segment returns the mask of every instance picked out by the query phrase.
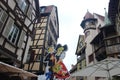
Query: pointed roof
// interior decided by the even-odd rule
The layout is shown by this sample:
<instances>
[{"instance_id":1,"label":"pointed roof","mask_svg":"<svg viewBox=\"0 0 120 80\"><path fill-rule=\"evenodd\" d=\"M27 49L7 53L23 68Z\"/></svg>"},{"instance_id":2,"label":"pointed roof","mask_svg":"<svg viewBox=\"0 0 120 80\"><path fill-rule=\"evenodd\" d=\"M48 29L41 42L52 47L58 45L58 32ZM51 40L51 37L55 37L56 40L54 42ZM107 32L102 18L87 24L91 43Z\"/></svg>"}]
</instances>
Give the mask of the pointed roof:
<instances>
[{"instance_id":1,"label":"pointed roof","mask_svg":"<svg viewBox=\"0 0 120 80\"><path fill-rule=\"evenodd\" d=\"M39 8L44 8L44 12L41 13L51 13L54 7L57 8L57 7L53 5L48 5L50 6L42 6Z\"/></svg>"},{"instance_id":2,"label":"pointed roof","mask_svg":"<svg viewBox=\"0 0 120 80\"><path fill-rule=\"evenodd\" d=\"M46 6L46 8L45 12L51 12L54 6L52 5L48 6Z\"/></svg>"},{"instance_id":3,"label":"pointed roof","mask_svg":"<svg viewBox=\"0 0 120 80\"><path fill-rule=\"evenodd\" d=\"M94 18L93 14L88 11L87 11L84 17L84 19Z\"/></svg>"},{"instance_id":4,"label":"pointed roof","mask_svg":"<svg viewBox=\"0 0 120 80\"><path fill-rule=\"evenodd\" d=\"M105 10L105 20L104 18L105 27L107 25L111 25L111 22L109 18L108 17L108 13L106 12L106 8Z\"/></svg>"},{"instance_id":5,"label":"pointed roof","mask_svg":"<svg viewBox=\"0 0 120 80\"><path fill-rule=\"evenodd\" d=\"M95 15L99 17L100 21L101 19L103 22L105 17L96 13L94 13Z\"/></svg>"},{"instance_id":6,"label":"pointed roof","mask_svg":"<svg viewBox=\"0 0 120 80\"><path fill-rule=\"evenodd\" d=\"M87 11L84 17L84 18L81 23L80 26L84 29L86 21L90 21L91 20L96 21L98 19L95 19L93 14L88 11Z\"/></svg>"}]
</instances>

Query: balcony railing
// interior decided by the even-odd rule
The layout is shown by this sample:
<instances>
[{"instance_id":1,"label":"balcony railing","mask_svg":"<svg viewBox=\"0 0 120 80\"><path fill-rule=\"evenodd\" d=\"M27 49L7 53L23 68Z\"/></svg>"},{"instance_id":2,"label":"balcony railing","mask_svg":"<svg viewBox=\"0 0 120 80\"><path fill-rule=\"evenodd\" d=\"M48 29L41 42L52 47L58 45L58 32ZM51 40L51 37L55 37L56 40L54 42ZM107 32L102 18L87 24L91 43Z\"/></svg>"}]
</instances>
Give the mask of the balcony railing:
<instances>
[{"instance_id":1,"label":"balcony railing","mask_svg":"<svg viewBox=\"0 0 120 80\"><path fill-rule=\"evenodd\" d=\"M97 61L100 61L106 58L107 57L106 53L106 49L104 45L103 45L96 50L95 51L95 57Z\"/></svg>"},{"instance_id":2,"label":"balcony railing","mask_svg":"<svg viewBox=\"0 0 120 80\"><path fill-rule=\"evenodd\" d=\"M120 51L120 36L116 36L109 38L105 39L106 45L107 45L106 48L107 54L119 53Z\"/></svg>"},{"instance_id":3,"label":"balcony railing","mask_svg":"<svg viewBox=\"0 0 120 80\"><path fill-rule=\"evenodd\" d=\"M114 45L106 47L107 54L119 53L120 51L120 44L115 44L117 45Z\"/></svg>"},{"instance_id":4,"label":"balcony railing","mask_svg":"<svg viewBox=\"0 0 120 80\"><path fill-rule=\"evenodd\" d=\"M104 53L108 54L119 53L120 51L120 36L112 36L114 37L105 38L104 41L105 44L102 44L98 45L96 51L95 49L95 54L98 55Z\"/></svg>"},{"instance_id":5,"label":"balcony railing","mask_svg":"<svg viewBox=\"0 0 120 80\"><path fill-rule=\"evenodd\" d=\"M104 45L101 45L96 51L95 49L95 54L98 55L102 53L106 53L106 50Z\"/></svg>"}]
</instances>

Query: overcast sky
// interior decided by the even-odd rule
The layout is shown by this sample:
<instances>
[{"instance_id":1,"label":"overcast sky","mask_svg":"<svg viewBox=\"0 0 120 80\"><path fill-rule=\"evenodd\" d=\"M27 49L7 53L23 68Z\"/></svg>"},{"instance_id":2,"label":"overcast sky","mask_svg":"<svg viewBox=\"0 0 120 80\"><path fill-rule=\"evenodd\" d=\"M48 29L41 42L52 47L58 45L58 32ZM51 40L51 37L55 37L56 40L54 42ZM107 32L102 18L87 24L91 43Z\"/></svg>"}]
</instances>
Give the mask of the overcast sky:
<instances>
[{"instance_id":1,"label":"overcast sky","mask_svg":"<svg viewBox=\"0 0 120 80\"><path fill-rule=\"evenodd\" d=\"M96 13L104 16L105 11L104 10L105 7L107 11L108 10L108 6L109 0L40 0L40 6L54 5L57 6L58 10L59 26L59 36L60 34L58 41L58 43L61 43L62 45L67 44L68 46L68 51L66 52L66 56L64 60L63 60L68 70L72 69L71 68L71 64L76 64L76 61L77 59L75 54L77 46L78 38L80 34L83 34L83 30L80 26L81 21L82 21L84 16L87 11L87 10L92 13Z\"/></svg>"}]
</instances>

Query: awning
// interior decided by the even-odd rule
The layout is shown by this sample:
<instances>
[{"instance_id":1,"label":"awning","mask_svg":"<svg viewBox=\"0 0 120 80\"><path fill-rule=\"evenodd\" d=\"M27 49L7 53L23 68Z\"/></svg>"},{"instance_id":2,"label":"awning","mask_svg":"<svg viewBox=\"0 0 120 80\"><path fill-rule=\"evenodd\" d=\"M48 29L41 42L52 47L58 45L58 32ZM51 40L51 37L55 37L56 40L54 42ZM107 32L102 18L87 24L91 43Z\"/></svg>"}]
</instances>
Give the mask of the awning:
<instances>
[{"instance_id":1,"label":"awning","mask_svg":"<svg viewBox=\"0 0 120 80\"><path fill-rule=\"evenodd\" d=\"M32 77L36 77L38 76L34 74L26 71L22 69L20 69L16 67L12 66L2 62L0 62L0 72L2 73L13 74L17 74L21 76Z\"/></svg>"},{"instance_id":2,"label":"awning","mask_svg":"<svg viewBox=\"0 0 120 80\"><path fill-rule=\"evenodd\" d=\"M111 77L114 76L120 75L120 59L114 58L108 57L110 58L103 59L105 60L100 61L88 66L85 68L75 72L76 73L71 74L71 76L83 76L98 77L106 77L110 80L112 80Z\"/></svg>"}]
</instances>

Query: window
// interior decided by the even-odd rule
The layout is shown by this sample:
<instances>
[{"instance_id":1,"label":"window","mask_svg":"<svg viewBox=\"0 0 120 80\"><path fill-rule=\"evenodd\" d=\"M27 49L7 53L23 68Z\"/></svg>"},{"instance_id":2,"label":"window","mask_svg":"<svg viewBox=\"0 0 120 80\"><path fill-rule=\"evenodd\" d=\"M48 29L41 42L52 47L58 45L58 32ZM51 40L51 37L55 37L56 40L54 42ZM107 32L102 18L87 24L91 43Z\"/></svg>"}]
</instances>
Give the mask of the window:
<instances>
[{"instance_id":1,"label":"window","mask_svg":"<svg viewBox=\"0 0 120 80\"><path fill-rule=\"evenodd\" d=\"M89 56L89 63L93 61L94 61L94 55L92 54L90 55Z\"/></svg>"},{"instance_id":2,"label":"window","mask_svg":"<svg viewBox=\"0 0 120 80\"><path fill-rule=\"evenodd\" d=\"M25 0L17 0L18 5L23 12L26 13L28 6L28 2Z\"/></svg>"},{"instance_id":3,"label":"window","mask_svg":"<svg viewBox=\"0 0 120 80\"><path fill-rule=\"evenodd\" d=\"M10 16L9 19L8 19L3 32L2 35L6 38L11 42L14 44L16 44L16 41L18 37L19 32L19 28L14 24L14 21Z\"/></svg>"},{"instance_id":4,"label":"window","mask_svg":"<svg viewBox=\"0 0 120 80\"><path fill-rule=\"evenodd\" d=\"M49 46L53 44L52 43L53 41L51 36L49 34L48 39L48 44Z\"/></svg>"},{"instance_id":5,"label":"window","mask_svg":"<svg viewBox=\"0 0 120 80\"><path fill-rule=\"evenodd\" d=\"M26 63L33 62L34 60L35 54L35 50L29 50L29 54L28 52Z\"/></svg>"},{"instance_id":6,"label":"window","mask_svg":"<svg viewBox=\"0 0 120 80\"><path fill-rule=\"evenodd\" d=\"M90 23L90 27L91 25L95 25L95 21L90 21L89 25Z\"/></svg>"},{"instance_id":7,"label":"window","mask_svg":"<svg viewBox=\"0 0 120 80\"><path fill-rule=\"evenodd\" d=\"M8 40L13 43L15 44L19 33L19 30L15 24L14 24L11 29L8 36Z\"/></svg>"},{"instance_id":8,"label":"window","mask_svg":"<svg viewBox=\"0 0 120 80\"><path fill-rule=\"evenodd\" d=\"M36 60L39 61L41 60L41 55L39 54L36 55Z\"/></svg>"},{"instance_id":9,"label":"window","mask_svg":"<svg viewBox=\"0 0 120 80\"><path fill-rule=\"evenodd\" d=\"M44 13L45 11L45 7L42 7L40 11L42 12L40 13Z\"/></svg>"},{"instance_id":10,"label":"window","mask_svg":"<svg viewBox=\"0 0 120 80\"><path fill-rule=\"evenodd\" d=\"M29 63L30 61L30 54L29 52L26 59L26 63Z\"/></svg>"},{"instance_id":11,"label":"window","mask_svg":"<svg viewBox=\"0 0 120 80\"><path fill-rule=\"evenodd\" d=\"M27 10L27 15L31 20L32 10L33 10L31 5L30 4L28 11Z\"/></svg>"},{"instance_id":12,"label":"window","mask_svg":"<svg viewBox=\"0 0 120 80\"><path fill-rule=\"evenodd\" d=\"M79 45L80 49L83 45L83 42L80 42Z\"/></svg>"},{"instance_id":13,"label":"window","mask_svg":"<svg viewBox=\"0 0 120 80\"><path fill-rule=\"evenodd\" d=\"M6 20L8 15L7 14L7 13L0 8L0 32L1 30L3 25Z\"/></svg>"}]
</instances>

